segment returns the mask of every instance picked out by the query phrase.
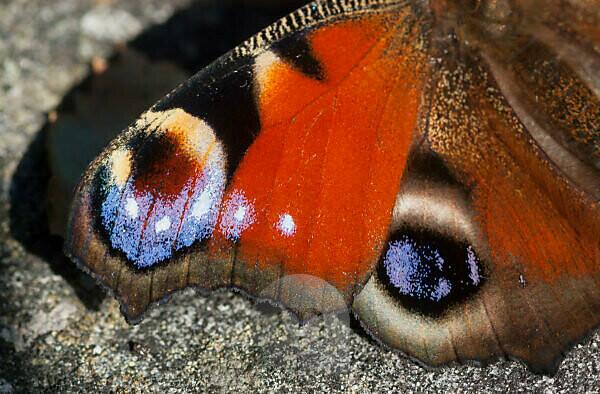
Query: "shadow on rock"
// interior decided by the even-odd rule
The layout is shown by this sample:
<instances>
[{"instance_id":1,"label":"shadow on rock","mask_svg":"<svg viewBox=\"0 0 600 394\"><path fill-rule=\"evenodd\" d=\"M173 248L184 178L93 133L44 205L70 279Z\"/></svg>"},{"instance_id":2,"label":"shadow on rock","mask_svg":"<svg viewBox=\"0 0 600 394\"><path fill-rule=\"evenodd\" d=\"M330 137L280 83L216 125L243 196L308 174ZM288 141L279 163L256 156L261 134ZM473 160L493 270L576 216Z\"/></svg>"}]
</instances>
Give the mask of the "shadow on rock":
<instances>
[{"instance_id":1,"label":"shadow on rock","mask_svg":"<svg viewBox=\"0 0 600 394\"><path fill-rule=\"evenodd\" d=\"M97 309L104 298L104 293L94 282L91 278L79 271L66 257L62 251L62 238L51 233L48 221L48 190L49 180L51 176L48 164L48 154L45 142L49 131L45 127L34 139L18 166L12 181L10 193L11 202L10 225L13 237L22 243L28 251L44 258L55 273L62 276L73 288L85 306L91 309Z\"/></svg>"}]
</instances>

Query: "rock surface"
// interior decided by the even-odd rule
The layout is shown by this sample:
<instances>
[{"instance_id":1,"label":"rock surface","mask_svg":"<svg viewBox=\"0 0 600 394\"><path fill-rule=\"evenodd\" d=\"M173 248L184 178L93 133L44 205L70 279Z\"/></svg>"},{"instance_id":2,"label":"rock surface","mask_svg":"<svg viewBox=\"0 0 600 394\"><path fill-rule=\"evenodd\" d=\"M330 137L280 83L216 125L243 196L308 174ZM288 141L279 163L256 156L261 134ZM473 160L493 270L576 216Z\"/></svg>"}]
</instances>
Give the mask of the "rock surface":
<instances>
[{"instance_id":1,"label":"rock surface","mask_svg":"<svg viewBox=\"0 0 600 394\"><path fill-rule=\"evenodd\" d=\"M533 375L518 362L502 361L483 368L472 366L453 366L431 371L374 343L345 318L325 318L299 327L287 313L253 304L238 295L226 292L205 296L189 291L177 295L167 304L150 312L145 321L136 327L127 326L120 314L116 302L102 292L88 277L74 268L60 252L60 240L49 235L44 227L46 208L44 179L48 178L44 150L43 127L50 111L59 105L72 87L78 84L88 73L90 60L106 58L118 43L126 42L148 26L165 21L177 10L190 4L188 0L5 0L0 3L0 375L0 392L145 391L159 392L220 391L249 392L270 390L295 392L330 391L357 392L385 391L436 392L461 391L501 392L510 391L575 392L600 392L598 334L570 352L554 378ZM232 46L241 39L226 32L232 28L244 35L236 21L229 25L231 14L210 6L198 21L222 32L220 46ZM275 13L262 8L264 15L256 25L266 24ZM179 62L190 69L197 64L185 57ZM248 0L244 9L253 9Z\"/></svg>"}]
</instances>

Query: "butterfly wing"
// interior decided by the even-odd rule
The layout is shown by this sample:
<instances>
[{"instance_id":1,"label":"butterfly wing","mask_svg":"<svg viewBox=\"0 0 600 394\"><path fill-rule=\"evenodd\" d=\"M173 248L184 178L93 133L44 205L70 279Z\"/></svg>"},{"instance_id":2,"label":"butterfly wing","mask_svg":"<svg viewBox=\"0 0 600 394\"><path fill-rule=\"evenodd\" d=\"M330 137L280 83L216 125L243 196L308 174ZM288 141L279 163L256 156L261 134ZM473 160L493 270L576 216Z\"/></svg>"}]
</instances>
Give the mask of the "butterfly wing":
<instances>
[{"instance_id":1,"label":"butterfly wing","mask_svg":"<svg viewBox=\"0 0 600 394\"><path fill-rule=\"evenodd\" d=\"M532 13L539 1L477 2L472 10L460 2L413 3L387 0L357 1L316 1L272 26L195 76L154 106L116 140L92 164L80 184L73 208L66 252L115 293L128 320L139 321L147 307L175 291L192 285L208 290L229 286L285 305L302 318L351 306L366 329L383 342L430 364L508 356L525 360L538 370L552 370L565 348L598 325L599 216L598 199L598 85L593 65L598 61L597 32L588 18L571 29L559 12L583 18L577 1ZM568 58L574 50L582 56Z\"/></svg>"},{"instance_id":2,"label":"butterfly wing","mask_svg":"<svg viewBox=\"0 0 600 394\"><path fill-rule=\"evenodd\" d=\"M407 164L395 209L390 238L415 250L422 243L437 245L442 256L446 245L438 240L449 238L455 243L448 255L453 268L436 268L433 273L421 269L420 276L407 271L409 257L396 264L392 245L385 249L378 269L353 305L366 327L385 342L431 364L506 356L524 360L537 371L554 372L565 350L598 325L600 254L599 173L600 105L597 76L585 72L590 64L598 64L598 35L588 34L593 25L565 23L561 9L570 17L583 14L581 9L550 5L531 13L534 2L524 2L507 14L485 2L469 19L461 9L452 11L464 18L462 24L449 22L431 53L438 60L438 67L432 71L426 139ZM399 282L394 271L399 264L404 270L404 276L419 284L434 284L445 295L431 303L436 289L421 294L413 283ZM585 21L597 20L600 10L596 4L587 10ZM425 242L414 235L408 241L400 235L426 233ZM575 40L575 32L562 29L572 26L585 37ZM578 53L575 58L565 58L564 52Z\"/></svg>"},{"instance_id":3,"label":"butterfly wing","mask_svg":"<svg viewBox=\"0 0 600 394\"><path fill-rule=\"evenodd\" d=\"M80 185L72 216L71 233L66 249L71 256L116 293L129 320L137 321L149 305L176 290L195 285L207 289L234 286L258 297L281 302L302 316L346 307L371 272L386 237L399 180L415 133L423 63L417 19L405 1L379 1L371 2L315 2L264 31L179 87L145 114L92 164Z\"/></svg>"}]
</instances>

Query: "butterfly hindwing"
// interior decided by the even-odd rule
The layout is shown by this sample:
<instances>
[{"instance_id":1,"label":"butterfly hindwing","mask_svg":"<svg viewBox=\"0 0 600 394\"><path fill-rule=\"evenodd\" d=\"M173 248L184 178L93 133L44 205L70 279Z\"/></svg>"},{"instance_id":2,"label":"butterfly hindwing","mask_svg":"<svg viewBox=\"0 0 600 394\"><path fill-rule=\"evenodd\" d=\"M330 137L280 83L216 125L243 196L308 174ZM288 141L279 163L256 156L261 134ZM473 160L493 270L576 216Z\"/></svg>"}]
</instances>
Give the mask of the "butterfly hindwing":
<instances>
[{"instance_id":1,"label":"butterfly hindwing","mask_svg":"<svg viewBox=\"0 0 600 394\"><path fill-rule=\"evenodd\" d=\"M427 119L427 140L408 162L396 205L392 227L404 228L403 234L413 234L417 229L438 233L427 242L446 236L450 228L454 239L466 241L476 253L454 260L452 264L466 267L462 278L447 274L436 285L448 295L441 298L451 301L465 291L465 284L477 284L477 289L459 302L446 304L444 313L429 316L428 298L420 294L405 277L422 282L418 275L406 272L400 287L418 307L411 310L409 302L394 297L385 287L395 280L393 269L379 270L355 301L354 306L366 327L393 347L405 349L410 355L433 364L467 360L487 360L503 355L523 360L539 371L555 371L565 349L599 324L600 218L595 190L600 183L598 169L589 165L593 156L583 154L584 147L592 151L597 143L598 99L591 86L557 55L558 48L545 47L545 59L535 48L541 45L530 30L539 20L524 20L504 28L505 34L498 37L485 29L495 29L480 15L481 20L460 25L453 30L453 40L437 40L440 45L431 51L439 62L431 77L434 82L428 92L431 104ZM445 181L416 170L410 160L440 158L448 170ZM413 235L402 244L415 250L420 245ZM381 265L394 268L394 260L384 253ZM523 60L537 65L524 70ZM433 276L424 269L418 274Z\"/></svg>"}]
</instances>

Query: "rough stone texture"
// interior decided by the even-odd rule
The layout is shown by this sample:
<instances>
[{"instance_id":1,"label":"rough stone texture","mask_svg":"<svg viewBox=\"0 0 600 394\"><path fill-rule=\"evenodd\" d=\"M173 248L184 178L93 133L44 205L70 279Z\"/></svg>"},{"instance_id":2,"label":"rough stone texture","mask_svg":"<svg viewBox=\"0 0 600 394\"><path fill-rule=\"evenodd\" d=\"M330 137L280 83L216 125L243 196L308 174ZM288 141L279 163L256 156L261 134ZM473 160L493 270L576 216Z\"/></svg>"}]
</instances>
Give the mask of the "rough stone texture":
<instances>
[{"instance_id":1,"label":"rough stone texture","mask_svg":"<svg viewBox=\"0 0 600 394\"><path fill-rule=\"evenodd\" d=\"M1 0L0 5L0 220L0 392L132 391L177 392L197 390L246 392L263 391L309 392L318 390L359 392L382 391L434 392L463 391L502 392L506 391L599 392L600 338L596 335L570 352L557 374L552 378L533 375L520 363L504 361L486 367L458 366L428 370L403 357L380 347L358 330L346 317L321 319L300 327L284 312L254 305L240 296L226 292L203 296L190 291L177 295L167 304L152 311L140 326L130 327L123 321L115 302L61 256L59 242L32 227L33 218L44 215L44 200L27 201L27 196L45 195L39 189L39 179L46 176L39 134L48 112L58 105L70 88L86 75L91 56L107 56L117 42L125 41L150 25L165 20L178 8L186 5L189 0ZM206 20L213 24L220 13L212 13Z\"/></svg>"}]
</instances>

